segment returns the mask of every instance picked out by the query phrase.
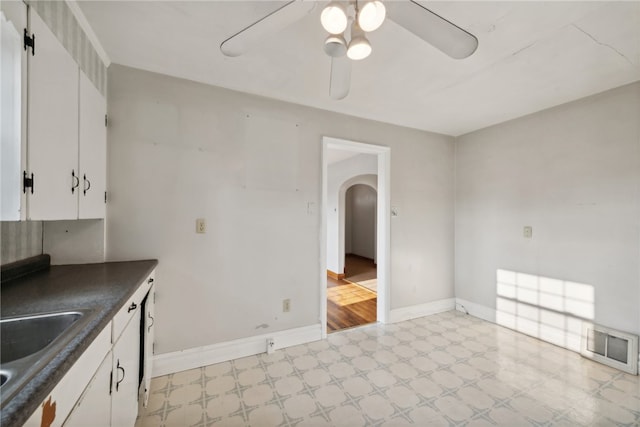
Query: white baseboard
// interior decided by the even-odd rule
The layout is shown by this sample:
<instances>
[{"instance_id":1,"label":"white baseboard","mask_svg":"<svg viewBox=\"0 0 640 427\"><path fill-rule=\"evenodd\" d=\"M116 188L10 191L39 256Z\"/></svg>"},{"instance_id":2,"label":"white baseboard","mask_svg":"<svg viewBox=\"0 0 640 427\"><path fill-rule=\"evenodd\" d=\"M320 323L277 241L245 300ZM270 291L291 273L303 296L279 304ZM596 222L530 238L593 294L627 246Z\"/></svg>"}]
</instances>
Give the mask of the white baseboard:
<instances>
[{"instance_id":1,"label":"white baseboard","mask_svg":"<svg viewBox=\"0 0 640 427\"><path fill-rule=\"evenodd\" d=\"M422 304L391 310L389 314L390 323L395 323L412 319L431 315L455 309L455 299L452 298L445 299Z\"/></svg>"},{"instance_id":2,"label":"white baseboard","mask_svg":"<svg viewBox=\"0 0 640 427\"><path fill-rule=\"evenodd\" d=\"M478 318L494 323L496 323L496 310L492 308L488 307L459 298L456 298L455 306L458 311L464 312Z\"/></svg>"},{"instance_id":3,"label":"white baseboard","mask_svg":"<svg viewBox=\"0 0 640 427\"><path fill-rule=\"evenodd\" d=\"M309 326L240 339L221 343L174 352L155 355L153 359L153 371L152 376L156 377L195 368L249 356L266 352L267 339L273 338L275 350L315 341L322 339L322 331L321 324Z\"/></svg>"}]
</instances>

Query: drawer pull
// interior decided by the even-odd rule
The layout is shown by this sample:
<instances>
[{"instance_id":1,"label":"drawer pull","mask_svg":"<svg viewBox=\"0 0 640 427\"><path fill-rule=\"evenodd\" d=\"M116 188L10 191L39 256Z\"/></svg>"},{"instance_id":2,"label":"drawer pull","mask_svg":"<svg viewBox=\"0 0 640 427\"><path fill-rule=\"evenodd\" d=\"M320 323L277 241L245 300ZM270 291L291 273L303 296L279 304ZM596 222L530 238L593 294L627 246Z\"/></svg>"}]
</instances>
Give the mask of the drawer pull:
<instances>
[{"instance_id":1,"label":"drawer pull","mask_svg":"<svg viewBox=\"0 0 640 427\"><path fill-rule=\"evenodd\" d=\"M150 313L146 313L148 314L148 319L149 317L150 322L148 326L148 332L149 334L150 330L154 323L154 317L152 317Z\"/></svg>"},{"instance_id":2,"label":"drawer pull","mask_svg":"<svg viewBox=\"0 0 640 427\"><path fill-rule=\"evenodd\" d=\"M137 304L136 306L135 302L132 302L127 311L128 312L130 312L136 309L137 308Z\"/></svg>"},{"instance_id":3,"label":"drawer pull","mask_svg":"<svg viewBox=\"0 0 640 427\"><path fill-rule=\"evenodd\" d=\"M72 184L71 191L73 195L75 190L77 188L78 188L80 183L79 176L76 176L74 170L72 170L72 175L71 173L72 179Z\"/></svg>"},{"instance_id":4,"label":"drawer pull","mask_svg":"<svg viewBox=\"0 0 640 427\"><path fill-rule=\"evenodd\" d=\"M83 176L84 183L83 188L83 195L87 196L86 195L87 191L91 188L91 184L89 180L86 178L86 174L84 175Z\"/></svg>"},{"instance_id":5,"label":"drawer pull","mask_svg":"<svg viewBox=\"0 0 640 427\"><path fill-rule=\"evenodd\" d=\"M117 365L117 370L121 370L122 372L122 379L118 380L116 383L116 390L117 392L119 388L119 384L124 380L125 376L125 370L120 364L118 358Z\"/></svg>"}]
</instances>

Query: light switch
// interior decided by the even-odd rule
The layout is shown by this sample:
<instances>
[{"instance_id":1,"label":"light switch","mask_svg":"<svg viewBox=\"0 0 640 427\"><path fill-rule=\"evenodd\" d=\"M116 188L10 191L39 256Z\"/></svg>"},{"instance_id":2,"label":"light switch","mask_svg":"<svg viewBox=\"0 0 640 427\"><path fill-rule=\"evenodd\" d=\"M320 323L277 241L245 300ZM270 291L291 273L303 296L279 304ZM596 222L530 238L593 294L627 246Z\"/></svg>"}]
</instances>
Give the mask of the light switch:
<instances>
[{"instance_id":1,"label":"light switch","mask_svg":"<svg viewBox=\"0 0 640 427\"><path fill-rule=\"evenodd\" d=\"M207 233L206 232L206 223L205 219L201 218L197 218L199 219L196 219L196 233L201 234Z\"/></svg>"},{"instance_id":2,"label":"light switch","mask_svg":"<svg viewBox=\"0 0 640 427\"><path fill-rule=\"evenodd\" d=\"M525 226L523 232L523 236L526 238L532 238L532 227L530 226Z\"/></svg>"}]
</instances>

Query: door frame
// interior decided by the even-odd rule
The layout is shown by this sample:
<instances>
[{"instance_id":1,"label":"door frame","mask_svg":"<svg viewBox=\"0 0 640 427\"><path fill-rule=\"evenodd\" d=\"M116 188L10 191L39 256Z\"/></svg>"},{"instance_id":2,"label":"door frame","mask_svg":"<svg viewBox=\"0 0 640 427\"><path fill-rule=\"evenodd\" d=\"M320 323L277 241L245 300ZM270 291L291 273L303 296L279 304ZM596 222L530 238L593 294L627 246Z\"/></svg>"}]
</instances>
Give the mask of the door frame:
<instances>
[{"instance_id":1,"label":"door frame","mask_svg":"<svg viewBox=\"0 0 640 427\"><path fill-rule=\"evenodd\" d=\"M322 331L322 338L327 338L327 211L328 197L327 150L336 149L356 152L362 154L371 154L377 156L377 195L378 199L377 208L377 282L377 322L384 323L389 323L390 301L390 269L391 265L390 252L390 147L352 141L333 137L323 136L322 143L322 198L320 210L321 214L320 263L320 319Z\"/></svg>"}]
</instances>

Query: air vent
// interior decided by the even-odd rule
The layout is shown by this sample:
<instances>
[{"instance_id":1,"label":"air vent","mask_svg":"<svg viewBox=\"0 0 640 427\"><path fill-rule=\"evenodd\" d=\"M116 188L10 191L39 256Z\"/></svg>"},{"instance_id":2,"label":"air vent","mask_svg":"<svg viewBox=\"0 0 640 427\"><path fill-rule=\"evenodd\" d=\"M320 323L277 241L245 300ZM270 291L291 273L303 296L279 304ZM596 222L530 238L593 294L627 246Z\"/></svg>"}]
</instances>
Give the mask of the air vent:
<instances>
[{"instance_id":1,"label":"air vent","mask_svg":"<svg viewBox=\"0 0 640 427\"><path fill-rule=\"evenodd\" d=\"M606 327L584 323L583 329L581 354L596 361L634 375L638 375L638 336L614 330Z\"/></svg>"}]
</instances>

